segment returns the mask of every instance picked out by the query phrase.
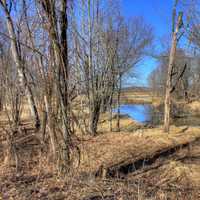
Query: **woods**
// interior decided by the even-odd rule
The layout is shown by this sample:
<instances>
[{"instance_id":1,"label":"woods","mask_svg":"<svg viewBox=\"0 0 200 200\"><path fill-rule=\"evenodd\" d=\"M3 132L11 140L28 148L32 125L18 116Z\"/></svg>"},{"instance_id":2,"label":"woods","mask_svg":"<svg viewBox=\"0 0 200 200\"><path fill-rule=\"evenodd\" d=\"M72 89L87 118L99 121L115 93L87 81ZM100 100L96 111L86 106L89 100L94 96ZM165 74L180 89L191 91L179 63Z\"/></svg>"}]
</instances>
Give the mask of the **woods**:
<instances>
[{"instance_id":1,"label":"woods","mask_svg":"<svg viewBox=\"0 0 200 200\"><path fill-rule=\"evenodd\" d=\"M107 180L118 184L118 178L123 177L124 181L139 174L138 169L143 174L157 166L165 166L174 156L176 161L180 159L178 151L184 154L184 159L189 158L190 145L199 146L194 143L199 141L199 127L192 124L193 118L198 121L199 112L195 105L199 106L199 81L200 77L199 58L199 9L196 1L187 1L175 0L169 9L170 23L171 30L167 30L169 41L165 44L167 48L162 48L157 39L157 32L146 16L134 14L128 17L122 8L124 1L108 0L0 0L0 108L0 153L2 178L4 170L20 179L24 174L28 176L32 173L42 177L49 176L53 183L58 176L59 182L56 191L60 191L59 186L62 181L63 190L74 190L76 182L91 178L85 185L92 185L89 181L98 183L98 178ZM129 108L134 105L139 110L124 112L123 105ZM133 118L131 112L141 112L141 105L146 111ZM154 113L159 113L159 123L151 123L158 117ZM59 199L71 199L68 194ZM99 197L88 197L86 200L99 199ZM177 118L182 120L180 124L176 123ZM123 196L120 200L129 199ZM149 77L145 79L147 70ZM82 187L80 181L77 188ZM130 90L125 84L130 84ZM148 115L144 120L142 115ZM185 118L191 124L185 123ZM37 178L38 183L43 183ZM140 82L144 81L143 86Z\"/></svg>"},{"instance_id":2,"label":"woods","mask_svg":"<svg viewBox=\"0 0 200 200\"><path fill-rule=\"evenodd\" d=\"M59 159L59 169L69 168L70 162L70 155L72 143L71 138L78 130L73 128L73 122L75 116L76 120L76 126L89 132L93 136L97 134L97 126L99 121L100 113L112 108L113 99L115 94L120 96L122 77L141 60L144 55L145 49L150 46L153 38L151 27L145 24L144 19L137 17L133 18L131 23L126 22L121 14L117 3L111 2L105 6L103 1L93 1L81 2L77 8L73 2L63 0L58 2L54 1L22 1L19 3L12 1L1 1L1 6L5 16L0 19L8 25L4 28L8 31L1 34L6 39L5 47L10 45L12 47L5 49L2 53L2 58L6 60L6 54L11 53L12 65L12 70L15 74L16 84L10 85L10 89L15 91L13 103L20 107L22 103L26 103L26 97L38 134L40 134L40 123L43 136L43 144L50 145L51 152L55 160L55 164ZM77 97L83 98L88 107L89 114L86 127L81 126L78 118L73 113L75 109L81 109L83 113L88 109L82 107L74 108L73 103ZM13 108L11 112L15 111L15 119L10 119L11 124L15 123L15 132L20 126L21 113L19 108ZM78 17L77 12L83 13ZM50 142L46 141L45 138L49 138ZM7 100L2 102L5 106ZM12 78L8 77L11 82L13 82ZM14 18L13 13L16 13Z\"/></svg>"}]
</instances>

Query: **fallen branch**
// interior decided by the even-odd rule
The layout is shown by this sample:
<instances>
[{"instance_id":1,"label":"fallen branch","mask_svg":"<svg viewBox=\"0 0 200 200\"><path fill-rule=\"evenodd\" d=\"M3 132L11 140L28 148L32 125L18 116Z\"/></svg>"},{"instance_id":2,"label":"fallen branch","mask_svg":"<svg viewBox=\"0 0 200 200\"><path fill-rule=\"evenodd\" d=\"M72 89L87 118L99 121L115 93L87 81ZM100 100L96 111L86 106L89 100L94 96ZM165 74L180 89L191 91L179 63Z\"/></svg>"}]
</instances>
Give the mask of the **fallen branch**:
<instances>
[{"instance_id":1,"label":"fallen branch","mask_svg":"<svg viewBox=\"0 0 200 200\"><path fill-rule=\"evenodd\" d=\"M115 155L112 151L112 148L110 154L105 159L101 161L102 164L96 169L95 174L104 178L109 175L114 176L118 173L128 173L129 171L133 172L140 169L144 166L144 161L150 165L156 161L160 156L164 157L176 151L177 149L188 146L191 143L199 139L200 139L200 131L196 132L191 132L188 127L184 128L180 131L175 134L169 135L164 135L154 139L152 138L148 139L144 138L141 143L138 142L134 147L130 145L130 149L124 148L124 154L122 150L123 148L122 146L119 146L119 155L115 150ZM134 140L133 143L134 145Z\"/></svg>"}]
</instances>

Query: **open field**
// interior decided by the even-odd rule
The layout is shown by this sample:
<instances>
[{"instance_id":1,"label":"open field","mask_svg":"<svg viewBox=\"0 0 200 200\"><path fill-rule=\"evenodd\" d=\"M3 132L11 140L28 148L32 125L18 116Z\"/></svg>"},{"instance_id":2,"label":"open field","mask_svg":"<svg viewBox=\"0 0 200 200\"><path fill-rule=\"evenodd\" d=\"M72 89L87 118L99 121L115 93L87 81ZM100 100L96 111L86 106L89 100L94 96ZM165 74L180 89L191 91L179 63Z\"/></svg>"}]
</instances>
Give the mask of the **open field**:
<instances>
[{"instance_id":1,"label":"open field","mask_svg":"<svg viewBox=\"0 0 200 200\"><path fill-rule=\"evenodd\" d=\"M138 89L133 89L123 90L122 89L121 96L120 100L122 104L146 104L144 103L149 104L153 102L152 92L151 91L147 89L137 88Z\"/></svg>"}]
</instances>

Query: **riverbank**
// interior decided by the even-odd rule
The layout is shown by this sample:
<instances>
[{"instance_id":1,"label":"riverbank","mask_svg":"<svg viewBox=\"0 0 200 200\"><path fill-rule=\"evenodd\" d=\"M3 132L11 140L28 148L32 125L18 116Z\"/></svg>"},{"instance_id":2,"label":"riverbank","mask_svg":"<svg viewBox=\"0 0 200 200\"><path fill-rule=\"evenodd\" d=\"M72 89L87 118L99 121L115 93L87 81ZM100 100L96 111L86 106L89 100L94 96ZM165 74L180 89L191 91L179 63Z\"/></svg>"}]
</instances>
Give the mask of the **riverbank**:
<instances>
[{"instance_id":1,"label":"riverbank","mask_svg":"<svg viewBox=\"0 0 200 200\"><path fill-rule=\"evenodd\" d=\"M130 117L131 116L121 114L120 117L120 130L125 131L130 130L132 128L139 128L143 125ZM108 113L101 115L99 124L98 125L98 133L100 134L104 134L110 132L110 118ZM116 131L117 129L117 114L113 113L112 122L112 131Z\"/></svg>"},{"instance_id":2,"label":"riverbank","mask_svg":"<svg viewBox=\"0 0 200 200\"><path fill-rule=\"evenodd\" d=\"M151 91L148 90L144 91L132 91L128 90L130 91L122 91L121 94L120 100L121 104L152 104L154 99L153 100Z\"/></svg>"},{"instance_id":3,"label":"riverbank","mask_svg":"<svg viewBox=\"0 0 200 200\"><path fill-rule=\"evenodd\" d=\"M172 105L172 109L179 110L180 112L182 111L183 113L187 113L195 116L199 116L200 114L200 100L196 100L188 102L181 100L176 100L172 99L171 104ZM164 107L164 100L160 98L156 99L156 97L152 104L154 107L159 108Z\"/></svg>"},{"instance_id":4,"label":"riverbank","mask_svg":"<svg viewBox=\"0 0 200 200\"><path fill-rule=\"evenodd\" d=\"M51 161L48 157L42 156L45 152L41 153L37 142L32 140L27 143L18 144L17 153L21 153L18 171L16 172L15 165L7 167L0 162L0 197L3 199L12 199L19 200L25 199L39 200L55 199L64 200L99 200L103 199L110 200L132 200L145 199L158 200L167 199L171 200L194 199L198 199L198 192L200 188L200 174L199 167L200 145L199 141L200 137L200 129L192 127L178 127L172 126L170 130L170 134L163 133L161 127L150 129L142 129L130 132L124 131L120 133L114 132L107 132L96 137L81 137L78 144L80 149L81 158L79 167L72 170L70 174L65 177L59 176L53 168ZM30 134L28 130L26 137ZM31 147L28 143L32 143Z\"/></svg>"},{"instance_id":5,"label":"riverbank","mask_svg":"<svg viewBox=\"0 0 200 200\"><path fill-rule=\"evenodd\" d=\"M152 91L146 89L146 90L139 89L137 90L128 90L122 91L120 100L121 104L150 104L155 107L157 108L165 106L164 105L164 98L161 96L154 96L152 93ZM191 113L192 114L196 115L200 115L200 100L192 100L189 102L187 102L183 100L178 100L172 99L172 105L173 105L178 108L183 110L183 112Z\"/></svg>"},{"instance_id":6,"label":"riverbank","mask_svg":"<svg viewBox=\"0 0 200 200\"><path fill-rule=\"evenodd\" d=\"M149 90L145 91L127 91L122 93L121 98L121 104L129 105L134 104L149 104L151 105L160 112L163 112L164 108L164 98L160 96L153 96L151 91L147 91ZM188 102L187 102L183 100L172 99L171 103L172 111L172 115L175 114L175 117L182 117L182 115L195 116L200 116L200 100L192 100Z\"/></svg>"}]
</instances>

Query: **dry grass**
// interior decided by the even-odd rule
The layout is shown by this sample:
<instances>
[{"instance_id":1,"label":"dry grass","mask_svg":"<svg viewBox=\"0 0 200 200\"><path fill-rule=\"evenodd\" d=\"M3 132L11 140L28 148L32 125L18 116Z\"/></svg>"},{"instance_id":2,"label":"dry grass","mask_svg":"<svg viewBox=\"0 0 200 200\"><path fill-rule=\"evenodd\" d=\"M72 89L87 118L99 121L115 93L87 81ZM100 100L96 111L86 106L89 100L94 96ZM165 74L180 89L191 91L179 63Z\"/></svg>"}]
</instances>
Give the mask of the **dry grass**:
<instances>
[{"instance_id":1,"label":"dry grass","mask_svg":"<svg viewBox=\"0 0 200 200\"><path fill-rule=\"evenodd\" d=\"M0 163L0 199L7 199L24 200L28 199L39 200L55 199L78 200L167 200L195 200L200 199L199 193L200 189L200 146L199 142L200 134L200 128L190 127L189 128L172 126L169 134L163 133L161 127L150 129L142 129L130 132L126 131L131 125L133 127L141 125L126 117L121 118L122 133L113 132L109 132L109 128L108 115L106 114L101 116L100 123L98 128L101 133L96 137L92 138L87 136L83 137L84 141L80 142L81 156L81 163L79 169L75 169L67 178L60 177L55 172L51 163L45 157L45 154L42 158L39 153L39 148L37 145L25 146L18 151L21 158L21 171L17 173L14 168L9 168ZM165 156L164 161L160 158L150 165L150 167L157 166L160 167L150 169L143 173L136 175L132 172L122 179L114 178L110 178L103 180L93 176L94 172L98 171L102 165L112 168L118 164L127 165L125 161L134 162L142 158L151 157L165 149L171 148L188 143L192 143L198 141L195 145L191 147L189 154L187 148L177 150L175 157L168 155ZM28 108L24 108L24 112L23 119L26 119L29 114ZM116 128L116 119L113 119L113 127ZM25 126L29 127L31 123L27 123Z\"/></svg>"},{"instance_id":2,"label":"dry grass","mask_svg":"<svg viewBox=\"0 0 200 200\"><path fill-rule=\"evenodd\" d=\"M194 113L195 113L199 114L200 112L200 101L194 101L186 105L186 109L188 109Z\"/></svg>"},{"instance_id":3,"label":"dry grass","mask_svg":"<svg viewBox=\"0 0 200 200\"><path fill-rule=\"evenodd\" d=\"M166 199L173 200L182 200L194 199L198 199L198 191L200 184L200 172L199 167L200 163L177 161L171 160L167 157L165 158L168 162L157 169L153 170L149 170L141 175L137 176L133 176L129 173L125 179L110 179L102 180L92 176L92 172L103 164L110 164L110 162L120 162L126 158L136 159L144 155L150 155L158 149L165 148L172 144L174 145L187 142L191 142L200 137L200 128L190 128L186 131L184 126L180 128L172 127L169 135L163 133L161 128L139 130L131 133L127 132L118 133L114 132L100 135L94 138L91 138L81 144L81 148L84 152L84 156L82 157L80 169L81 173L78 173L77 169L70 175L65 178L57 176L54 172L50 163L43 159L36 153L34 157L30 156L33 149L28 151L26 148L22 149L23 161L24 165L23 170L19 173L5 169L1 164L0 183L0 196L4 199L8 199L12 198L18 200L35 199L40 199L45 200L49 199L84 200L139 200L162 200ZM195 147L191 149L191 156L200 157L200 151L199 142ZM188 154L187 149L182 149L177 154L178 157L183 157L183 155ZM35 152L37 152L37 146L35 146Z\"/></svg>"},{"instance_id":4,"label":"dry grass","mask_svg":"<svg viewBox=\"0 0 200 200\"><path fill-rule=\"evenodd\" d=\"M152 103L152 96L150 92L136 92L130 91L128 92L122 92L120 101L122 102L120 103L127 104L148 104Z\"/></svg>"},{"instance_id":5,"label":"dry grass","mask_svg":"<svg viewBox=\"0 0 200 200\"><path fill-rule=\"evenodd\" d=\"M169 135L163 132L161 128L159 128L140 130L131 133L127 132L115 133L115 132L102 135L96 137L87 142L85 142L84 147L85 154L84 158L88 158L83 160L82 161L81 166L83 171L92 172L96 172L103 166L111 168L120 163L123 165L125 161L132 162L136 161L139 159L147 157L152 156L157 152L161 151L164 149L192 142L199 138L200 138L200 128L190 128L184 132L183 131L185 127L172 127Z\"/></svg>"},{"instance_id":6,"label":"dry grass","mask_svg":"<svg viewBox=\"0 0 200 200\"><path fill-rule=\"evenodd\" d=\"M137 127L142 125L140 123L135 121L129 117L125 115L121 115L120 118L120 126L121 130L126 130L130 127ZM110 130L109 115L110 114L106 113L102 115L101 115L99 124L98 125L98 132L101 133L105 133L103 134L110 132ZM115 131L117 127L117 119L115 113L112 120L112 130Z\"/></svg>"}]
</instances>

